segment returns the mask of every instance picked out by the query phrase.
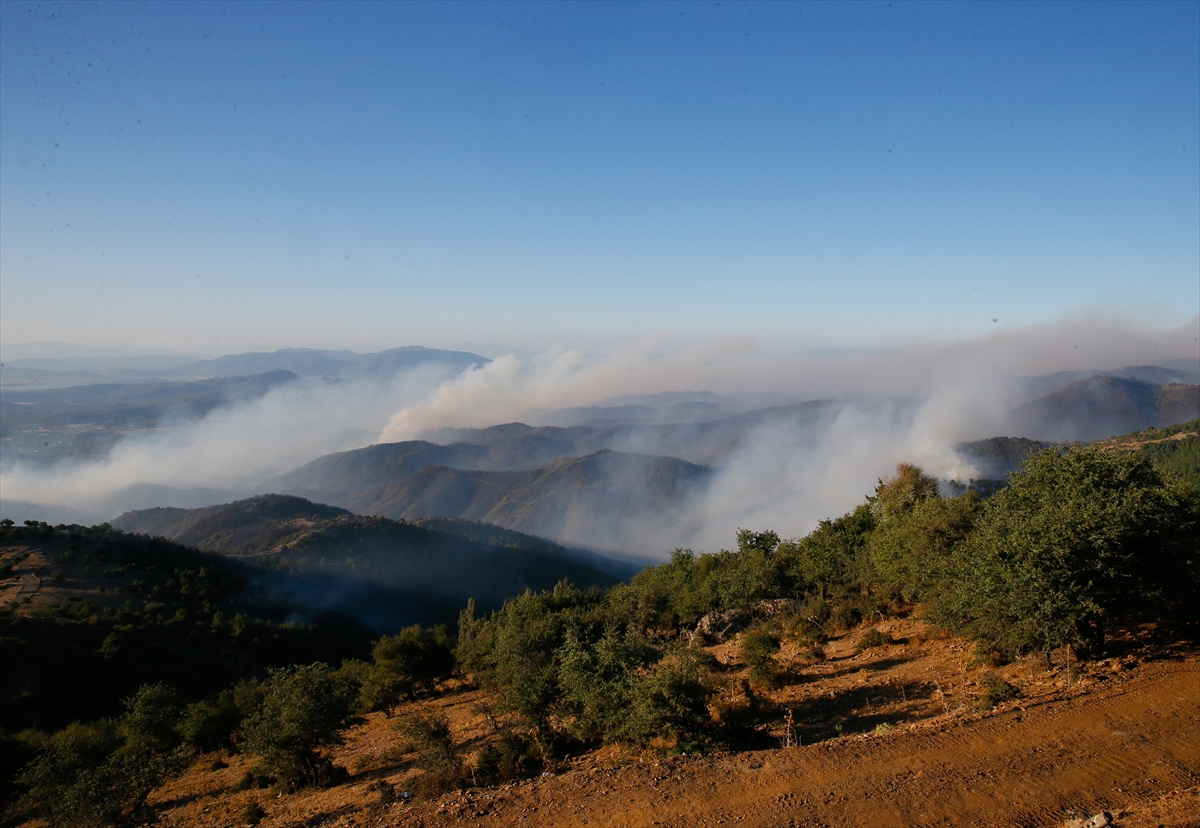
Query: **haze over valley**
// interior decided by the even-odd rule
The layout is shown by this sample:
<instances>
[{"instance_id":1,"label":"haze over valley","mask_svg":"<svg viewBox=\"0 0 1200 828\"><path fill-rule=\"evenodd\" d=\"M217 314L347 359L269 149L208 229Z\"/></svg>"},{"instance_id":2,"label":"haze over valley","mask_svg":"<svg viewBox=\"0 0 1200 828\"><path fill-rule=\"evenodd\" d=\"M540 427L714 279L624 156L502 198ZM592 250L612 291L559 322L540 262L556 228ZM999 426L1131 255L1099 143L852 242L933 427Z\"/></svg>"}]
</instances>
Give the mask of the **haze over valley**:
<instances>
[{"instance_id":1,"label":"haze over valley","mask_svg":"<svg viewBox=\"0 0 1200 828\"><path fill-rule=\"evenodd\" d=\"M198 508L267 493L290 494L357 513L396 519L465 518L624 558L660 559L676 546L717 549L742 525L770 525L790 535L801 536L825 516L853 507L900 458L915 459L944 480L1001 479L1010 469L961 448L961 444L1001 436L1043 441L1087 441L1200 417L1196 360L1186 359L1186 326L1129 349L1129 360L1162 350L1174 355L1147 365L1116 365L1021 375L1032 365L1060 366L1025 350L1064 335L1105 337L1113 328L1037 329L969 343L820 356L699 358L687 349L603 355L553 351L521 359L406 346L374 354L296 349L224 356L126 376L120 358L94 358L88 383L78 385L78 358L6 361L0 394L4 517L75 522L109 521L127 511L159 507ZM643 391L675 372L679 382L711 382L722 390ZM38 364L36 379L17 370L32 361Z\"/></svg>"}]
</instances>

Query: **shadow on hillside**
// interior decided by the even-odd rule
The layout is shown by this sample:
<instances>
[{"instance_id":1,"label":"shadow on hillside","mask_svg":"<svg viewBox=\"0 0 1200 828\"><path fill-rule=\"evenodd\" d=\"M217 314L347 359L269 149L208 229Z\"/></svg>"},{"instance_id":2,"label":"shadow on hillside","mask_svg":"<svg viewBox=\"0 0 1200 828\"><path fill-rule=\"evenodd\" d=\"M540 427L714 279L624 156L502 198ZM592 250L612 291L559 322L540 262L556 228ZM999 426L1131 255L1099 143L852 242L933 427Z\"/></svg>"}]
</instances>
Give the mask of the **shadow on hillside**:
<instances>
[{"instance_id":1,"label":"shadow on hillside","mask_svg":"<svg viewBox=\"0 0 1200 828\"><path fill-rule=\"evenodd\" d=\"M861 672L862 670L873 671L884 671L914 661L916 657L891 657L848 664L849 658L837 659L830 659L828 663L838 663L846 665L830 672L822 672L818 674L812 674L805 677L810 680L824 680Z\"/></svg>"},{"instance_id":2,"label":"shadow on hillside","mask_svg":"<svg viewBox=\"0 0 1200 828\"><path fill-rule=\"evenodd\" d=\"M842 735L870 732L882 724L893 725L914 719L910 706L931 701L937 688L924 682L902 682L893 684L873 684L836 693L833 698L817 698L805 700L788 706L793 715L797 732L805 742L820 741ZM777 719L786 714L786 710L780 710Z\"/></svg>"}]
</instances>

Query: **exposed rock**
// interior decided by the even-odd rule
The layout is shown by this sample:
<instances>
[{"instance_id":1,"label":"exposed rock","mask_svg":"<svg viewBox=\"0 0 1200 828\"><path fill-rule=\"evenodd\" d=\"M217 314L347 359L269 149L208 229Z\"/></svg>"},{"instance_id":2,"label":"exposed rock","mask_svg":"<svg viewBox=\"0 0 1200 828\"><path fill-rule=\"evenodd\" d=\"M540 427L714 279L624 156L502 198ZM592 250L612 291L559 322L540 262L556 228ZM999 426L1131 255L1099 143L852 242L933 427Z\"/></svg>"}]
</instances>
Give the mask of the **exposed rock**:
<instances>
[{"instance_id":1,"label":"exposed rock","mask_svg":"<svg viewBox=\"0 0 1200 828\"><path fill-rule=\"evenodd\" d=\"M1104 828L1113 824L1113 815L1106 811L1096 814L1089 818L1080 818L1069 820L1063 824L1063 828Z\"/></svg>"},{"instance_id":2,"label":"exposed rock","mask_svg":"<svg viewBox=\"0 0 1200 828\"><path fill-rule=\"evenodd\" d=\"M722 643L748 626L752 618L750 613L741 609L731 609L723 612L716 611L707 614L700 619L692 635L694 641L698 636L702 641Z\"/></svg>"}]
</instances>

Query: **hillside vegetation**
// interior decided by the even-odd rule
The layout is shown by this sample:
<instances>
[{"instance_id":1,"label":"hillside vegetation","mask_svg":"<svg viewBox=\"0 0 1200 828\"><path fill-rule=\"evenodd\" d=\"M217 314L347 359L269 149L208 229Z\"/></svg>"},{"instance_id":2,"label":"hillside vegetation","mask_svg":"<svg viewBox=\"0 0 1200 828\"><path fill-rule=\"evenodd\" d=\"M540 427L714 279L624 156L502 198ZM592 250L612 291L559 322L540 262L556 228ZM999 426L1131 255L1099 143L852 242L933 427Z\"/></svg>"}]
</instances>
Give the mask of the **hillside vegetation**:
<instances>
[{"instance_id":1,"label":"hillside vegetation","mask_svg":"<svg viewBox=\"0 0 1200 828\"><path fill-rule=\"evenodd\" d=\"M393 630L412 623L453 622L459 609L473 596L482 607L497 608L507 598L529 589L548 589L563 578L586 587L613 585L618 578L595 567L595 561L543 539L511 534L501 538L491 531L468 532L459 527L446 527L351 514L342 509L284 495L264 495L220 506L192 510L159 508L128 513L113 522L122 530L161 536L205 550L239 558L266 572L273 590L287 600L342 612L377 630Z\"/></svg>"},{"instance_id":2,"label":"hillside vegetation","mask_svg":"<svg viewBox=\"0 0 1200 828\"><path fill-rule=\"evenodd\" d=\"M566 755L626 744L659 755L754 746L765 732L778 732L783 711L762 700L788 681L794 666L824 662L834 639L857 627L857 651L890 646L889 621L916 611L946 634L974 642L979 658L994 665L1026 656L1068 662L1103 656L1115 627L1146 620L1194 619L1200 588L1200 497L1196 489L1158 468L1145 453L1091 448L1048 449L1031 456L994 497L942 498L935 480L904 463L859 507L798 539L780 539L774 532L739 530L735 549L704 555L676 549L670 560L608 589L580 589L565 581L549 589L529 589L488 613L471 601L459 616L456 637L446 628L410 627L374 641L369 659L280 668L202 699L162 684L146 685L127 699L124 715L107 723L15 738L18 749L39 751L17 780L17 814L38 814L52 825L117 824L145 811L152 786L178 772L189 753L216 744L248 756L246 786L274 785L280 792L337 784L346 774L330 759L356 718L371 711L392 712L403 699L439 691L456 675L482 689L497 726L466 755L447 720L428 706L401 719L410 789L419 797L518 778L555 766ZM285 568L309 562L357 566L343 551L378 525L384 537L421 528L341 515L313 534L298 534L277 549ZM993 706L1021 691L1000 677L984 678L979 704ZM123 787L120 812L112 813L112 779L152 780ZM20 543L49 527L11 527ZM799 726L789 713L782 733ZM738 663L733 674L718 653Z\"/></svg>"}]
</instances>

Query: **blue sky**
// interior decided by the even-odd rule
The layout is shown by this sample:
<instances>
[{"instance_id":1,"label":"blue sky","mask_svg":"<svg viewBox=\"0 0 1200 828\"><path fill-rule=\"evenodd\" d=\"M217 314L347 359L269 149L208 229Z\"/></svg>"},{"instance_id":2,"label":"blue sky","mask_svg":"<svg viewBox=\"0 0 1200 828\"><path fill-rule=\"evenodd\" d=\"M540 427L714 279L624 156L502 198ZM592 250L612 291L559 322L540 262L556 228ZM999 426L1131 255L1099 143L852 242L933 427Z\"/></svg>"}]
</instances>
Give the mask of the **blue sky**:
<instances>
[{"instance_id":1,"label":"blue sky","mask_svg":"<svg viewBox=\"0 0 1200 828\"><path fill-rule=\"evenodd\" d=\"M1200 3L753 3L587 4L22 3L0 3L0 335L6 343L48 340L199 350L324 345L359 348L497 341L526 346L648 337L747 336L804 347L871 345L906 337L945 339L1080 315L1127 316L1148 325L1185 325L1200 309Z\"/></svg>"}]
</instances>

